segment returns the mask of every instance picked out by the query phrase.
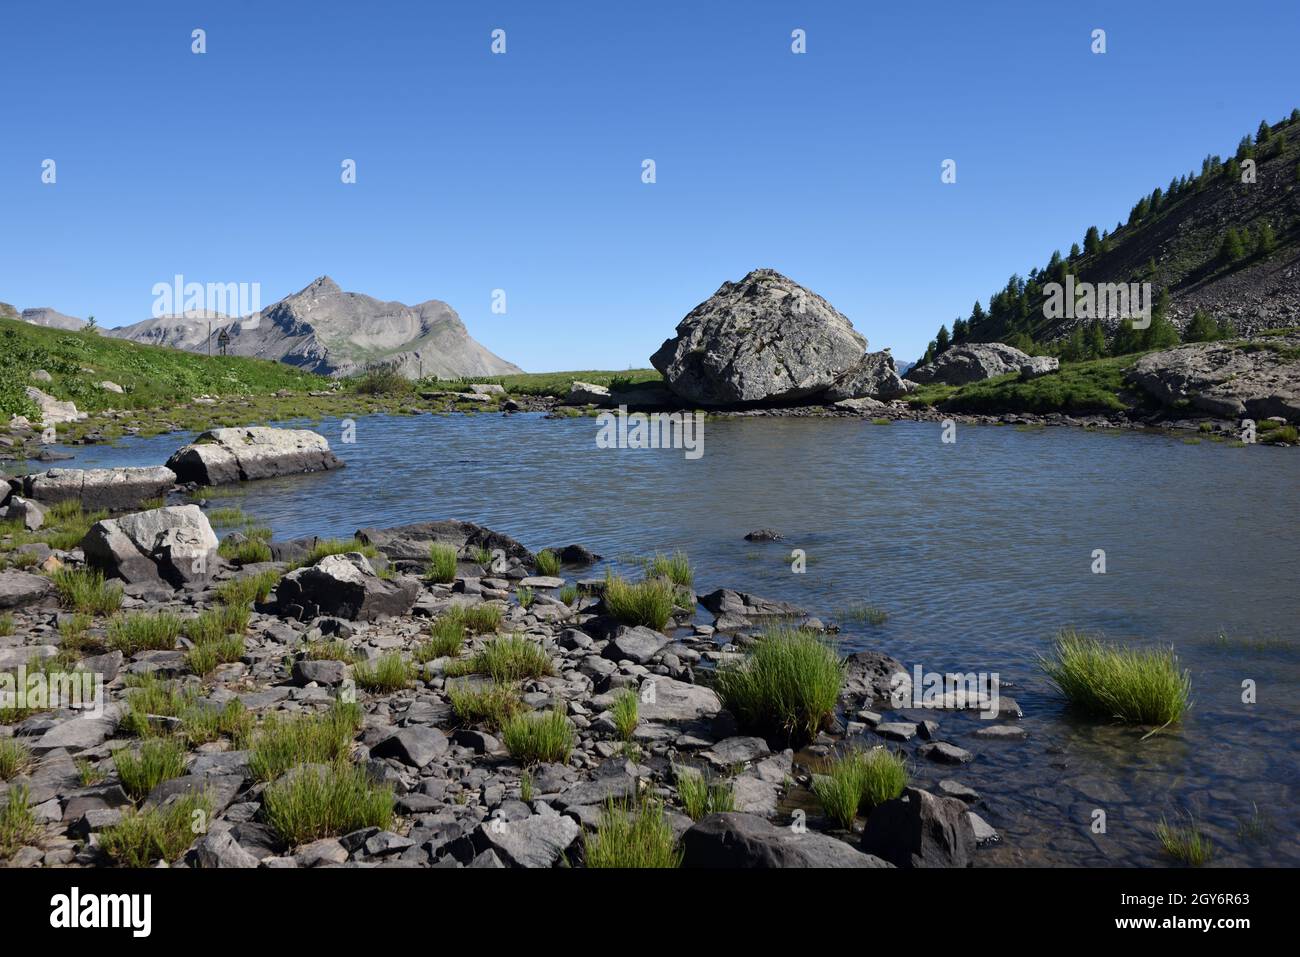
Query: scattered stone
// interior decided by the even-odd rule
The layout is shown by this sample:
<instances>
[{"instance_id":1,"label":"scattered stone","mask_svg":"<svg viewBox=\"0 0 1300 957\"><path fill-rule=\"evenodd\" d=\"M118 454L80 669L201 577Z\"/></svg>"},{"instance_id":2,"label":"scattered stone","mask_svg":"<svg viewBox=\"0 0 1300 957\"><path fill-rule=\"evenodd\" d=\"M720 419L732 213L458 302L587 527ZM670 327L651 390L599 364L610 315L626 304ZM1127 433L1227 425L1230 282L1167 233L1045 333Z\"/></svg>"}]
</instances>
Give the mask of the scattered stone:
<instances>
[{"instance_id":1,"label":"scattered stone","mask_svg":"<svg viewBox=\"0 0 1300 957\"><path fill-rule=\"evenodd\" d=\"M23 571L8 569L0 571L0 608L14 608L36 603L53 592L53 585L49 578Z\"/></svg>"},{"instance_id":2,"label":"scattered stone","mask_svg":"<svg viewBox=\"0 0 1300 957\"><path fill-rule=\"evenodd\" d=\"M948 764L961 764L970 762L974 758L971 753L948 742L933 742L923 746L918 750L918 754L936 762Z\"/></svg>"},{"instance_id":3,"label":"scattered stone","mask_svg":"<svg viewBox=\"0 0 1300 957\"><path fill-rule=\"evenodd\" d=\"M976 738L992 740L1016 741L1023 740L1028 737L1028 733L1024 728L1017 725L993 725L987 727L983 727L973 732Z\"/></svg>"},{"instance_id":4,"label":"scattered stone","mask_svg":"<svg viewBox=\"0 0 1300 957\"><path fill-rule=\"evenodd\" d=\"M418 725L412 725L397 731L370 750L373 757L392 757L417 768L423 768L448 749L449 743L445 733L435 728Z\"/></svg>"},{"instance_id":5,"label":"scattered stone","mask_svg":"<svg viewBox=\"0 0 1300 957\"><path fill-rule=\"evenodd\" d=\"M325 615L347 619L372 621L382 616L398 616L408 614L420 592L419 583L411 578L383 579L378 576L365 556L358 552L326 556L314 565L298 569L285 575L276 586L275 599L282 610L292 605L303 609L302 619Z\"/></svg>"},{"instance_id":6,"label":"scattered stone","mask_svg":"<svg viewBox=\"0 0 1300 957\"><path fill-rule=\"evenodd\" d=\"M967 817L971 827L976 846L984 846L998 842L1001 838L997 831L975 812L967 811Z\"/></svg>"}]
</instances>

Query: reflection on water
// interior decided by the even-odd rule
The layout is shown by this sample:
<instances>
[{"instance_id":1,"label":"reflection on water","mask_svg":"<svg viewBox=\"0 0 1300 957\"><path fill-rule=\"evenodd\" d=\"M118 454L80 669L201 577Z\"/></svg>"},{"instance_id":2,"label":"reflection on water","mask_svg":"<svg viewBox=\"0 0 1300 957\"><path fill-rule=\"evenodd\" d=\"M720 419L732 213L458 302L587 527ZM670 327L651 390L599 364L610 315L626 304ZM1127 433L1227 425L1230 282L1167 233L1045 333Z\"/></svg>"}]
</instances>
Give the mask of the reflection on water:
<instances>
[{"instance_id":1,"label":"reflection on water","mask_svg":"<svg viewBox=\"0 0 1300 957\"><path fill-rule=\"evenodd\" d=\"M1161 863L1152 831L1161 816L1192 812L1211 835L1222 863L1300 864L1296 807L1300 597L1295 594L1300 461L1293 450L1184 444L1172 438L1063 429L962 428L955 444L941 444L938 425L833 419L745 419L708 422L704 457L690 462L677 450L598 450L593 419L427 415L360 419L355 444L342 446L337 420L319 426L349 467L338 472L249 484L236 500L282 536L350 534L357 528L453 517L488 524L535 548L578 541L612 558L680 547L690 553L701 592L724 585L800 603L823 618L864 600L890 612L884 625L845 621L848 648L876 648L932 671L996 671L1026 713L1027 742L1003 743L974 739L975 717L942 714L940 736L976 754L975 763L954 770L925 764L914 769L923 782L951 776L982 792L977 810L1004 835L1001 846L981 854L982 863ZM1172 643L1193 676L1194 708L1181 729L1153 736L1069 719L1036 667L1036 657L1064 625L1139 643ZM112 447L77 448L76 466L161 463L183 438L163 436ZM764 525L783 532L785 543L747 543L743 534ZM791 573L790 548L807 551L807 574ZM1107 574L1091 573L1093 549L1105 549ZM1258 704L1241 703L1244 680L1257 682ZM1095 809L1106 811L1107 834L1090 832Z\"/></svg>"}]
</instances>

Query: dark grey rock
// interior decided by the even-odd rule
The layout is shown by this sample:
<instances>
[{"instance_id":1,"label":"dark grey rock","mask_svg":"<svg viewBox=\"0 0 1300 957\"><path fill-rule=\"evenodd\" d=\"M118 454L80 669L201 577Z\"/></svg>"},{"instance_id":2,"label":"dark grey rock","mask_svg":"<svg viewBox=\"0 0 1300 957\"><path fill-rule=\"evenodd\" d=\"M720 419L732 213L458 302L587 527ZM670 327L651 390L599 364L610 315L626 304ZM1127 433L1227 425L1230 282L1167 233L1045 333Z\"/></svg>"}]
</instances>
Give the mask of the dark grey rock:
<instances>
[{"instance_id":1,"label":"dark grey rock","mask_svg":"<svg viewBox=\"0 0 1300 957\"><path fill-rule=\"evenodd\" d=\"M971 865L975 840L964 802L955 798L939 797L917 788L907 788L900 798L889 800L874 808L868 816L861 843L863 851L876 855L899 867L909 868L930 867L966 867Z\"/></svg>"},{"instance_id":2,"label":"dark grey rock","mask_svg":"<svg viewBox=\"0 0 1300 957\"><path fill-rule=\"evenodd\" d=\"M694 868L856 868L889 867L888 863L873 855L861 852L845 842L808 830L801 832L775 825L756 815L731 812L710 814L686 831L682 839L684 853L683 866Z\"/></svg>"}]
</instances>

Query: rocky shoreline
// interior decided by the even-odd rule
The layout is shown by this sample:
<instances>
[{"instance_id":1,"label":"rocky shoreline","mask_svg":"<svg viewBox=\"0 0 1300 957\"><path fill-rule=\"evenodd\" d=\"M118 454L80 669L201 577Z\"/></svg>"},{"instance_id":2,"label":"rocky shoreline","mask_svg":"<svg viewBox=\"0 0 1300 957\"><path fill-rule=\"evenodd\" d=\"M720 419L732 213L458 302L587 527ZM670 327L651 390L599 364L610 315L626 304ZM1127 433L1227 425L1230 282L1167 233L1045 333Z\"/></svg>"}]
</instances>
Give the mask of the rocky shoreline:
<instances>
[{"instance_id":1,"label":"rocky shoreline","mask_svg":"<svg viewBox=\"0 0 1300 957\"><path fill-rule=\"evenodd\" d=\"M0 742L16 754L0 786L0 800L26 804L31 828L2 854L11 866L97 866L156 863L197 867L399 866L414 867L582 866L613 807L653 804L670 830L684 866L968 866L996 832L967 806L980 798L956 778L942 780L935 794L910 786L848 831L815 813L789 812L790 793L810 786L826 759L847 748L902 750L910 761L961 766L972 754L940 737L941 710L920 720L889 705L890 678L905 666L880 652L860 652L844 660L838 705L812 738L798 742L756 733L725 708L710 679L719 667L742 660L774 623L794 624L808 635L834 631L801 609L723 588L702 596L680 589L670 618L660 629L619 621L604 593L611 579L583 572L598 556L575 544L534 553L504 533L451 519L386 529L359 528L351 543L269 542L270 560L229 559L199 506L172 504L202 495L202 486L170 486L163 507L100 518L74 548L28 541L6 554L27 557L0 573L0 600L8 632L0 640L0 671L88 672L104 678L102 713L37 709L0 711ZM459 696L497 687L474 663L498 641L523 643L545 664L509 682L518 707L531 716L562 715L572 733L567 759L519 760L493 721L462 714ZM303 777L326 780L353 770L392 807L379 825L335 827L312 839L288 838L277 803ZM335 721L342 708L352 716L331 764L299 752L268 774L265 753L285 723ZM130 857L123 834L201 800L206 822L199 832ZM92 608L66 582L91 570L106 574L117 606ZM177 621L177 632L142 646L123 620ZM474 622L451 653L434 653L429 636L443 633L449 619ZM1016 704L1004 696L1000 727L1007 738L1022 738ZM173 766L140 784L136 771L170 747ZM702 779L711 798L701 810L686 795ZM630 693L638 703L630 730L621 716ZM454 555L454 565L436 572L437 554ZM216 634L197 623L223 621ZM398 663L397 680L380 680Z\"/></svg>"}]
</instances>

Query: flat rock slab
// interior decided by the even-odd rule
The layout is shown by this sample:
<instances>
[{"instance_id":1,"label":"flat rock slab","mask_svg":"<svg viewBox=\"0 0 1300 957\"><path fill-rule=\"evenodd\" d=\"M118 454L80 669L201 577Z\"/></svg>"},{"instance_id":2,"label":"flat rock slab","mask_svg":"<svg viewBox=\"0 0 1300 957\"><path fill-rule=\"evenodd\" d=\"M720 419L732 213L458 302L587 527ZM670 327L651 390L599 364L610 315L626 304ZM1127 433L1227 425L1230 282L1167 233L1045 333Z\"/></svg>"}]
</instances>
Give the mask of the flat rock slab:
<instances>
[{"instance_id":1,"label":"flat rock slab","mask_svg":"<svg viewBox=\"0 0 1300 957\"><path fill-rule=\"evenodd\" d=\"M396 732L370 750L373 757L393 757L406 764L419 768L423 768L448 749L449 743L445 734L436 728L420 725L411 725Z\"/></svg>"},{"instance_id":2,"label":"flat rock slab","mask_svg":"<svg viewBox=\"0 0 1300 957\"><path fill-rule=\"evenodd\" d=\"M909 722L887 722L875 725L874 732L888 740L901 741L908 741L917 734L917 724Z\"/></svg>"},{"instance_id":3,"label":"flat rock slab","mask_svg":"<svg viewBox=\"0 0 1300 957\"><path fill-rule=\"evenodd\" d=\"M845 842L811 831L797 833L790 828L775 825L756 815L735 812L710 814L687 831L681 840L684 851L683 866L695 868L804 868L820 867L883 868L891 866L878 857L859 851Z\"/></svg>"},{"instance_id":4,"label":"flat rock slab","mask_svg":"<svg viewBox=\"0 0 1300 957\"><path fill-rule=\"evenodd\" d=\"M171 469L162 466L142 467L75 469L56 468L22 477L23 496L45 503L76 500L88 511L100 509L123 510L136 507L145 500L160 497L177 482L177 476Z\"/></svg>"},{"instance_id":5,"label":"flat rock slab","mask_svg":"<svg viewBox=\"0 0 1300 957\"><path fill-rule=\"evenodd\" d=\"M980 728L973 733L976 738L991 740L1016 741L1024 740L1028 737L1028 733L1024 728L1017 725L992 725L992 726Z\"/></svg>"},{"instance_id":6,"label":"flat rock slab","mask_svg":"<svg viewBox=\"0 0 1300 957\"><path fill-rule=\"evenodd\" d=\"M173 470L182 482L194 482L205 485L218 485L250 480L330 470L342 467L344 463L331 452L327 439L313 431L264 427L220 428L202 433L194 442L179 449L168 459L167 467Z\"/></svg>"},{"instance_id":7,"label":"flat rock slab","mask_svg":"<svg viewBox=\"0 0 1300 957\"><path fill-rule=\"evenodd\" d=\"M494 820L485 822L475 831L474 840L479 850L493 850L502 861L511 866L527 868L550 868L577 840L582 830L581 826L571 817L560 815L542 815L538 814L523 820L513 821Z\"/></svg>"},{"instance_id":8,"label":"flat rock slab","mask_svg":"<svg viewBox=\"0 0 1300 957\"><path fill-rule=\"evenodd\" d=\"M725 769L737 764L744 764L769 754L770 750L764 738L738 736L725 739L715 744L708 750L703 752L702 756L716 767Z\"/></svg>"},{"instance_id":9,"label":"flat rock slab","mask_svg":"<svg viewBox=\"0 0 1300 957\"><path fill-rule=\"evenodd\" d=\"M933 742L923 746L918 750L918 754L936 762L948 764L964 764L973 760L973 755L969 752L948 742Z\"/></svg>"},{"instance_id":10,"label":"flat rock slab","mask_svg":"<svg viewBox=\"0 0 1300 957\"><path fill-rule=\"evenodd\" d=\"M603 651L604 657L613 661L630 660L638 664L646 664L669 643L669 638L662 633L648 627L637 626L635 627L620 627L617 633Z\"/></svg>"},{"instance_id":11,"label":"flat rock slab","mask_svg":"<svg viewBox=\"0 0 1300 957\"><path fill-rule=\"evenodd\" d=\"M49 595L54 590L50 578L23 571L9 569L0 573L0 608L13 608L35 603Z\"/></svg>"}]
</instances>

